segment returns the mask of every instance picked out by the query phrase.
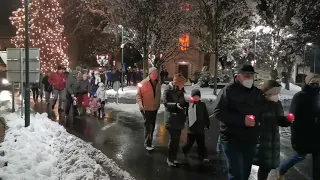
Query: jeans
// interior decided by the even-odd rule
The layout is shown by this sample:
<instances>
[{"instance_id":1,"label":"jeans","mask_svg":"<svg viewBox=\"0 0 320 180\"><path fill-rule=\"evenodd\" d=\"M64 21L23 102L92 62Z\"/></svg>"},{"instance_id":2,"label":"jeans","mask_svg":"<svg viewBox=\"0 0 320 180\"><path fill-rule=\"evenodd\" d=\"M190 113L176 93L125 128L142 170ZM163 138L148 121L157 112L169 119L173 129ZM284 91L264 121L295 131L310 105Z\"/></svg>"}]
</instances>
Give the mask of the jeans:
<instances>
[{"instance_id":1,"label":"jeans","mask_svg":"<svg viewBox=\"0 0 320 180\"><path fill-rule=\"evenodd\" d=\"M155 125L157 113L157 111L146 111L143 113L144 121L145 119L144 126L145 130L144 134L145 142L144 140L144 145L147 147L151 147L152 145L154 129L155 129Z\"/></svg>"},{"instance_id":2,"label":"jeans","mask_svg":"<svg viewBox=\"0 0 320 180\"><path fill-rule=\"evenodd\" d=\"M45 91L45 99L47 104L51 103L50 102L51 94L53 92L49 92Z\"/></svg>"},{"instance_id":3,"label":"jeans","mask_svg":"<svg viewBox=\"0 0 320 180\"><path fill-rule=\"evenodd\" d=\"M35 103L36 102L38 101L39 93L39 89L37 88L32 88L33 99Z\"/></svg>"},{"instance_id":4,"label":"jeans","mask_svg":"<svg viewBox=\"0 0 320 180\"><path fill-rule=\"evenodd\" d=\"M169 138L169 142L168 149L169 147L168 154L168 158L170 162L174 162L177 158L177 154L179 149L179 145L181 133L181 130L168 128L167 130L168 130L170 136Z\"/></svg>"},{"instance_id":5,"label":"jeans","mask_svg":"<svg viewBox=\"0 0 320 180\"><path fill-rule=\"evenodd\" d=\"M198 147L198 156L201 158L207 158L207 150L205 144L205 134L203 133L199 134L188 134L187 138L187 142L185 144L182 149L184 154L188 154L194 143L196 140Z\"/></svg>"},{"instance_id":6,"label":"jeans","mask_svg":"<svg viewBox=\"0 0 320 180\"><path fill-rule=\"evenodd\" d=\"M304 160L307 154L302 154L296 153L296 154L292 156L288 159L282 163L281 164L279 168L279 174L281 175L285 175L287 171L298 163ZM313 168L312 172L313 176L313 179L316 180L320 179L320 153L312 153L313 164Z\"/></svg>"},{"instance_id":7,"label":"jeans","mask_svg":"<svg viewBox=\"0 0 320 180\"><path fill-rule=\"evenodd\" d=\"M228 180L248 180L249 176L250 176L253 159L255 155L255 153L256 145L247 144L233 143L222 143L221 146L225 154L227 163L228 173Z\"/></svg>"},{"instance_id":8,"label":"jeans","mask_svg":"<svg viewBox=\"0 0 320 180\"><path fill-rule=\"evenodd\" d=\"M58 107L60 110L62 106L62 102L66 99L66 96L65 89L63 90L53 90L54 99L53 100L53 104L52 106L54 107L57 101L57 100L59 96L59 103Z\"/></svg>"}]
</instances>

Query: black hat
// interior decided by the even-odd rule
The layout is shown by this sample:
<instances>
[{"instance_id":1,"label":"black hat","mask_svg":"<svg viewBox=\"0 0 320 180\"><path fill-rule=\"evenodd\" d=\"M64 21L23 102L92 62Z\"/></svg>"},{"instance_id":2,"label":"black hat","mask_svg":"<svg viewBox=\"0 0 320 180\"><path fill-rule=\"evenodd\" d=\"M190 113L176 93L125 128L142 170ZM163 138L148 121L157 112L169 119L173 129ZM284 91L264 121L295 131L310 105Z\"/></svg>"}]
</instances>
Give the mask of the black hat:
<instances>
[{"instance_id":1,"label":"black hat","mask_svg":"<svg viewBox=\"0 0 320 180\"><path fill-rule=\"evenodd\" d=\"M191 97L196 96L197 96L201 97L201 93L199 89L192 89L191 93Z\"/></svg>"},{"instance_id":2,"label":"black hat","mask_svg":"<svg viewBox=\"0 0 320 180\"><path fill-rule=\"evenodd\" d=\"M248 64L244 64L240 66L241 67L236 68L235 73L238 74L257 74L254 69L254 67Z\"/></svg>"}]
</instances>

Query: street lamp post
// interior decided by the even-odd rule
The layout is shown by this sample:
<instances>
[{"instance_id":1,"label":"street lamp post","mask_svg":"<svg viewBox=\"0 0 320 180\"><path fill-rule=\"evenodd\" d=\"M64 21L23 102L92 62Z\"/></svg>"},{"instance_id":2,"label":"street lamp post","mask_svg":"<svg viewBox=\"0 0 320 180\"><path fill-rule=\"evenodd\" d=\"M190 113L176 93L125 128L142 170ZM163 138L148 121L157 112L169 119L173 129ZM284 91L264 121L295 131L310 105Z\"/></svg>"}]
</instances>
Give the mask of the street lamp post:
<instances>
[{"instance_id":1,"label":"street lamp post","mask_svg":"<svg viewBox=\"0 0 320 180\"><path fill-rule=\"evenodd\" d=\"M121 25L118 26L121 28L121 51L122 49L121 54L122 54L121 59L121 84L122 90L123 92L124 85L124 81L123 83L124 79L124 69L125 71L124 64L124 27Z\"/></svg>"},{"instance_id":2,"label":"street lamp post","mask_svg":"<svg viewBox=\"0 0 320 180\"><path fill-rule=\"evenodd\" d=\"M316 73L316 51L315 47L312 46L314 46L313 43L306 43L306 45L304 47L304 62L306 60L305 57L305 53L307 45L308 46L313 47L313 73Z\"/></svg>"},{"instance_id":3,"label":"street lamp post","mask_svg":"<svg viewBox=\"0 0 320 180\"><path fill-rule=\"evenodd\" d=\"M25 127L28 127L30 124L30 93L29 76L29 33L29 26L28 21L29 23L28 12L28 4L29 6L28 0L25 0L25 21L25 73L26 71L25 76L26 81L25 84Z\"/></svg>"}]
</instances>

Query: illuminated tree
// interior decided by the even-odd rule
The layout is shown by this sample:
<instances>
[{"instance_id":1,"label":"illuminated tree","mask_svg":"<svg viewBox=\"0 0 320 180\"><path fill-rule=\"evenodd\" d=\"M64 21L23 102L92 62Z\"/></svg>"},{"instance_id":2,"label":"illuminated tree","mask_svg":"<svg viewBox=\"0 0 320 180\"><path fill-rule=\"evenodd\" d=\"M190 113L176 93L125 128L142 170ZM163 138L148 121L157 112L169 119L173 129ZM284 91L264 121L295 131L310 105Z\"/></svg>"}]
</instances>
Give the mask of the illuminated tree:
<instances>
[{"instance_id":1,"label":"illuminated tree","mask_svg":"<svg viewBox=\"0 0 320 180\"><path fill-rule=\"evenodd\" d=\"M57 0L29 0L29 28L30 48L40 48L40 53L41 71L44 72L52 71L59 65L68 66L68 58L66 54L67 47L68 45L64 36L64 26L60 24L59 20L63 13L61 8ZM16 29L16 36L12 39L12 43L18 48L24 48L25 40L25 30L24 26L25 22L25 15L24 6L14 11L10 19L12 23Z\"/></svg>"}]
</instances>

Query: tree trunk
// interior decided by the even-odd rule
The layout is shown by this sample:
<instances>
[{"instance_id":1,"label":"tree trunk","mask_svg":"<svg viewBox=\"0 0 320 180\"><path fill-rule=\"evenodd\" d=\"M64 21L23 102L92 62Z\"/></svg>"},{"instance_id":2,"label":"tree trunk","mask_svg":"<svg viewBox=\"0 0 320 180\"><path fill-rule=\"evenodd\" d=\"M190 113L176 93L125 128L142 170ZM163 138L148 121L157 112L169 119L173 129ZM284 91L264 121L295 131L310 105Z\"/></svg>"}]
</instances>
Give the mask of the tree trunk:
<instances>
[{"instance_id":1,"label":"tree trunk","mask_svg":"<svg viewBox=\"0 0 320 180\"><path fill-rule=\"evenodd\" d=\"M288 66L287 69L285 81L285 88L286 90L290 90L290 80L292 68L291 66Z\"/></svg>"},{"instance_id":2,"label":"tree trunk","mask_svg":"<svg viewBox=\"0 0 320 180\"><path fill-rule=\"evenodd\" d=\"M272 80L277 80L278 78L278 71L276 69L272 69L270 73L271 79Z\"/></svg>"}]
</instances>

